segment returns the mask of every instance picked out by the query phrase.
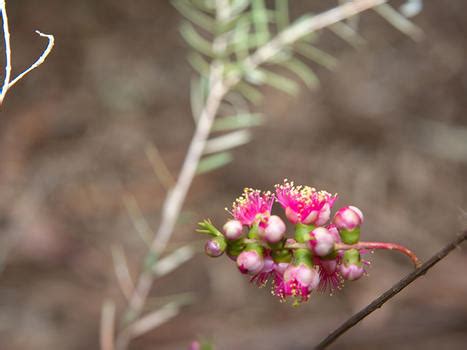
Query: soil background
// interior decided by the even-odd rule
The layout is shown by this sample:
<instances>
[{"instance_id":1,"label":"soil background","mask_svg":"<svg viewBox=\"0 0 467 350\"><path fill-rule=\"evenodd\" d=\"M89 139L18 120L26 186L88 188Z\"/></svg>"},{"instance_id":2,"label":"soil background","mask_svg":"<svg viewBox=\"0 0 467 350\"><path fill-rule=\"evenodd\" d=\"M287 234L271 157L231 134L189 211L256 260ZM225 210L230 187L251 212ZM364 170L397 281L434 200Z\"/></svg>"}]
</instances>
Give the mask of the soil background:
<instances>
[{"instance_id":1,"label":"soil background","mask_svg":"<svg viewBox=\"0 0 467 350\"><path fill-rule=\"evenodd\" d=\"M190 112L189 89L192 71L186 62L187 47L177 31L181 18L168 1L12 0L7 2L10 17L14 70L16 74L33 62L45 43L33 32L37 29L56 35L56 46L47 61L10 91L0 112L0 350L97 349L100 311L103 300L113 297L121 311L124 302L112 270L111 246L123 246L134 277L147 248L133 226L122 198L133 195L152 229L156 229L165 192L145 156L146 145L155 144L173 174L177 174L195 126ZM169 249L201 239L194 232L197 221L209 217L220 226L226 218L225 209L246 186L267 189L286 178L341 194L336 206L356 205L365 212L364 239L395 241L414 249L424 261L467 225L467 2L462 0L426 1L423 12L413 20L425 31L425 39L416 44L372 12L362 15L359 30L367 45L356 50L326 30L319 38L319 46L335 55L341 63L333 73L312 64L322 83L315 91L304 88L296 99L266 87L262 111L267 122L254 130L254 141L234 151L235 160L224 168L195 179ZM195 302L174 319L132 343L132 349L184 349L197 337L212 339L218 349L309 349L331 330L413 269L408 259L390 252L374 252L368 276L332 296L318 294L299 308L279 303L266 289L253 288L228 259L209 259L201 252L175 272L155 282L150 301L153 309L172 294L193 293ZM467 246L453 253L422 278L346 334L331 349L465 349L467 342ZM294 15L327 7L322 2L295 0L291 11Z\"/></svg>"}]
</instances>

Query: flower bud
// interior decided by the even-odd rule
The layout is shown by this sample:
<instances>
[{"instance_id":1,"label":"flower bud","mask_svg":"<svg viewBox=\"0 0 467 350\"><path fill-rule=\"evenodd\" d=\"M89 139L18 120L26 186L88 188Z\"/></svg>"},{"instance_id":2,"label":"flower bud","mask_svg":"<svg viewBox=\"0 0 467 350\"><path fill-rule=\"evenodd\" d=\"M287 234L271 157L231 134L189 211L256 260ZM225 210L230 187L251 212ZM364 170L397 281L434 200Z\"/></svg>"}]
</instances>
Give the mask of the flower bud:
<instances>
[{"instance_id":1,"label":"flower bud","mask_svg":"<svg viewBox=\"0 0 467 350\"><path fill-rule=\"evenodd\" d=\"M344 279L349 280L356 280L360 278L365 272L363 266L361 262L361 258L359 250L354 249L350 249L344 252L343 258L343 262L340 266L340 272Z\"/></svg>"},{"instance_id":2,"label":"flower bud","mask_svg":"<svg viewBox=\"0 0 467 350\"><path fill-rule=\"evenodd\" d=\"M215 237L215 238L208 240L205 245L205 252L208 256L213 257L217 257L221 256L224 252L227 246L224 237Z\"/></svg>"},{"instance_id":3,"label":"flower bud","mask_svg":"<svg viewBox=\"0 0 467 350\"><path fill-rule=\"evenodd\" d=\"M268 218L267 224L264 230L264 238L270 243L276 243L282 240L284 236L286 229L285 223L282 220L279 216L273 215Z\"/></svg>"},{"instance_id":4,"label":"flower bud","mask_svg":"<svg viewBox=\"0 0 467 350\"><path fill-rule=\"evenodd\" d=\"M334 249L335 240L332 234L326 228L322 227L317 227L311 232L311 236L315 239L308 241L310 248L315 255L322 257L329 255Z\"/></svg>"},{"instance_id":5,"label":"flower bud","mask_svg":"<svg viewBox=\"0 0 467 350\"><path fill-rule=\"evenodd\" d=\"M351 281L359 279L364 273L365 272L363 267L360 263L360 265L355 264L351 264L345 265L347 264L343 264L341 265L340 266L340 272L343 278Z\"/></svg>"},{"instance_id":6,"label":"flower bud","mask_svg":"<svg viewBox=\"0 0 467 350\"><path fill-rule=\"evenodd\" d=\"M360 209L356 207L352 206L348 206L342 208L335 214L333 222L340 231L342 229L351 231L358 227L362 225L363 221L363 215Z\"/></svg>"},{"instance_id":7,"label":"flower bud","mask_svg":"<svg viewBox=\"0 0 467 350\"><path fill-rule=\"evenodd\" d=\"M243 226L241 222L237 220L229 220L224 224L223 229L226 238L230 240L234 240L238 239L242 236L243 232Z\"/></svg>"},{"instance_id":8,"label":"flower bud","mask_svg":"<svg viewBox=\"0 0 467 350\"><path fill-rule=\"evenodd\" d=\"M254 250L244 251L237 256L237 265L240 271L245 274L255 274L261 271L264 266L264 259L262 255L258 251Z\"/></svg>"}]
</instances>

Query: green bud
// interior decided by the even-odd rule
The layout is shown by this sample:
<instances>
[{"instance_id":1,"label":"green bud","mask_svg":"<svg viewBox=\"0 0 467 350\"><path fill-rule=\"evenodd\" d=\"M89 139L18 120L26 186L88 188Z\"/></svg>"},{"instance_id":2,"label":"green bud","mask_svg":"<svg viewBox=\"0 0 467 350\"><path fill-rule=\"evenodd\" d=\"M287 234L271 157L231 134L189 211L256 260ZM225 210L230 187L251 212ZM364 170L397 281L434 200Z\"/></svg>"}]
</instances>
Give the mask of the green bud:
<instances>
[{"instance_id":1,"label":"green bud","mask_svg":"<svg viewBox=\"0 0 467 350\"><path fill-rule=\"evenodd\" d=\"M360 238L360 227L356 227L356 228L352 230L348 230L344 229L339 230L340 236L344 244L355 244L359 242Z\"/></svg>"}]
</instances>

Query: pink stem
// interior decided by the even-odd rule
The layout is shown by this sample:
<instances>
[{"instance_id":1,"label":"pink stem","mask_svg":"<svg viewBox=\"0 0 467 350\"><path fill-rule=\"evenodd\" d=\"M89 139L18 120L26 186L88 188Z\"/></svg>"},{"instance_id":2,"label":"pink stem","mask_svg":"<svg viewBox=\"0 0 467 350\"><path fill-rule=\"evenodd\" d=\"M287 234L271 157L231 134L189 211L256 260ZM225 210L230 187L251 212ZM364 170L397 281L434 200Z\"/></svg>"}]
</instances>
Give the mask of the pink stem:
<instances>
[{"instance_id":1,"label":"pink stem","mask_svg":"<svg viewBox=\"0 0 467 350\"><path fill-rule=\"evenodd\" d=\"M403 246L398 244L393 243L377 242L360 242L352 245L348 245L343 243L336 243L335 248L338 250L344 250L355 249L359 250L364 249L377 249L396 250L404 254L410 258L414 264L417 269L421 266L421 262L415 254L414 252Z\"/></svg>"}]
</instances>

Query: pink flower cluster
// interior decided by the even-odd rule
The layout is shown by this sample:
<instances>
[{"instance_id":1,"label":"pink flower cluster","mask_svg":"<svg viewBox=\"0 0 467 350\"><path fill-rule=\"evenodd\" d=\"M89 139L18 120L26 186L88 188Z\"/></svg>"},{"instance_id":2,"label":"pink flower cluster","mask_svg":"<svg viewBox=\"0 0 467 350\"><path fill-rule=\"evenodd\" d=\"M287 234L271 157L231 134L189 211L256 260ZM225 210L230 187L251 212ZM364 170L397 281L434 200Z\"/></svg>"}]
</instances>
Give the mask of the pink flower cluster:
<instances>
[{"instance_id":1,"label":"pink flower cluster","mask_svg":"<svg viewBox=\"0 0 467 350\"><path fill-rule=\"evenodd\" d=\"M272 285L272 293L283 301L291 297L298 303L308 300L312 291L333 291L341 288L344 280L356 280L364 274L364 266L359 250L353 248L353 244L358 243L363 219L362 213L358 208L351 206L340 208L331 221L331 210L338 196L306 186L295 186L293 182L285 182L276 186L274 193L250 189L245 189L243 193L234 203L230 212L233 217L224 224L222 231L217 230L208 220L200 224L200 232L207 233L214 237L206 243L205 250L209 256L216 257L225 253L235 261L240 272L251 276L251 281L260 286L264 286L270 281ZM294 225L292 238L286 236L287 227L281 217L271 213L274 202L278 202L290 224Z\"/></svg>"}]
</instances>

